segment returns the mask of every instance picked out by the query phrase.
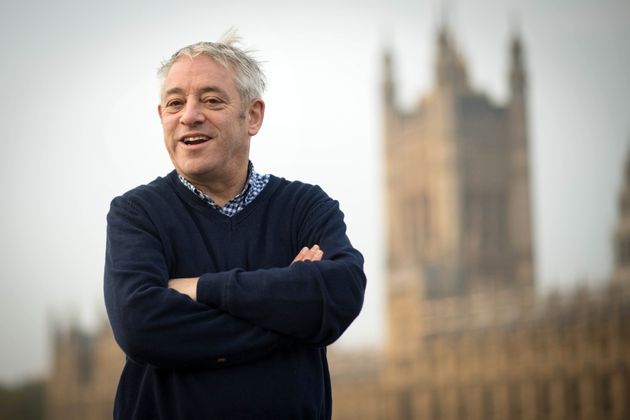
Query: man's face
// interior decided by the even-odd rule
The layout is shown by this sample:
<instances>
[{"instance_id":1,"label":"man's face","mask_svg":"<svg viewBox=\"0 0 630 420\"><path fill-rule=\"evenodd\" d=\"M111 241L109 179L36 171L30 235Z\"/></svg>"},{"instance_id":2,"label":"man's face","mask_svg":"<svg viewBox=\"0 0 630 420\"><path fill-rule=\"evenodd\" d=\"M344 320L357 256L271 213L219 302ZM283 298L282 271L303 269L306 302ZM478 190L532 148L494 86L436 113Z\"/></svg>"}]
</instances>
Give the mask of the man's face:
<instances>
[{"instance_id":1,"label":"man's face","mask_svg":"<svg viewBox=\"0 0 630 420\"><path fill-rule=\"evenodd\" d=\"M158 110L163 128L165 144L171 159L178 172L193 183L231 182L242 172L248 161L250 137L256 134L261 126L264 113L264 103L260 100L255 100L248 104L243 104L230 71L207 56L200 55L193 58L182 57L173 64L164 81L162 97Z\"/></svg>"}]
</instances>

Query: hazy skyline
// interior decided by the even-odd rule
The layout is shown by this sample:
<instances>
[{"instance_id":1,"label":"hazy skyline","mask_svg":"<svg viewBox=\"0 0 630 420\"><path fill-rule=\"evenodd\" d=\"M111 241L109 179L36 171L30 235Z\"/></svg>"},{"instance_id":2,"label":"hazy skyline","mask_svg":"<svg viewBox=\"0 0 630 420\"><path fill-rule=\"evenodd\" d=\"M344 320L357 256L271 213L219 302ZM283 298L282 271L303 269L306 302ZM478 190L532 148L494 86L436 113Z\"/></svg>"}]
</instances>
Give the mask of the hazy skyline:
<instances>
[{"instance_id":1,"label":"hazy skyline","mask_svg":"<svg viewBox=\"0 0 630 420\"><path fill-rule=\"evenodd\" d=\"M352 241L365 255L368 286L365 310L344 341L351 344L377 342L384 328L383 233L380 88L382 48L392 48L402 105L409 107L432 87L435 37L441 14L441 1L374 1L264 3L249 1L220 5L199 1L180 2L88 3L68 0L51 4L40 2L0 5L0 43L3 52L0 85L7 98L0 106L0 120L5 131L3 142L0 272L5 292L0 295L0 332L4 346L0 354L0 383L46 372L48 360L50 315L66 323L71 316L84 325L93 326L103 314L102 281L106 215L111 198L172 169L162 142L157 111L157 84L155 73L160 61L182 46L201 40L214 40L231 25L237 27L246 47L256 49L268 75L267 112L262 131L252 141L252 160L260 171L319 184L342 204ZM448 20L467 63L471 84L500 104L506 97L509 41L516 28L522 37L529 83L529 117L537 280L542 289L571 285L583 279L596 282L608 277L612 264L612 237L623 162L630 145L630 51L626 44L630 36L630 5L626 0L513 1L452 2Z\"/></svg>"}]
</instances>

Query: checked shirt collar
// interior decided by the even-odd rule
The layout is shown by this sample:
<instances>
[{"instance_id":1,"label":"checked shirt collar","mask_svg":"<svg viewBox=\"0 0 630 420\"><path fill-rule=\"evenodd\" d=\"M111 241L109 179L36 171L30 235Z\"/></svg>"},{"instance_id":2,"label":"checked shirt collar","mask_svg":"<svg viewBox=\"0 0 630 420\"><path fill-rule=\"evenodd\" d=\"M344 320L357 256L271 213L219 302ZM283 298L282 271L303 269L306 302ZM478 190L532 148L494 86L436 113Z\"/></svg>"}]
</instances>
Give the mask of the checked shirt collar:
<instances>
[{"instance_id":1,"label":"checked shirt collar","mask_svg":"<svg viewBox=\"0 0 630 420\"><path fill-rule=\"evenodd\" d=\"M211 197L198 189L178 173L179 180L191 191L203 201L216 210L229 217L236 215L255 199L267 184L269 180L269 174L261 175L255 171L253 165L250 160L248 167L248 178L242 191L227 203L222 208L213 201Z\"/></svg>"}]
</instances>

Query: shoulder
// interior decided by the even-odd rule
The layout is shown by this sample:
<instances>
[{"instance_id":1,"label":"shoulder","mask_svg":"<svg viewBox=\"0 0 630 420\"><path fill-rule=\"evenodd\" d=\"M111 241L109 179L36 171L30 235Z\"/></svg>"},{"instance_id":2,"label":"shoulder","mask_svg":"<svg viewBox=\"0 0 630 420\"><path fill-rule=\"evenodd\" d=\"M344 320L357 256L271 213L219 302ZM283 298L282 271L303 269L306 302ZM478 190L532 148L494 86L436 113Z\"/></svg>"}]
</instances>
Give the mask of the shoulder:
<instances>
[{"instance_id":1,"label":"shoulder","mask_svg":"<svg viewBox=\"0 0 630 420\"><path fill-rule=\"evenodd\" d=\"M320 186L297 181L288 181L284 179L278 179L279 185L276 189L275 200L271 205L270 212L278 222L296 235L295 243L300 247L317 243L321 246L325 246L330 250L335 249L339 244L347 241L345 234L346 230L344 213L341 211L339 203L328 195Z\"/></svg>"},{"instance_id":2,"label":"shoulder","mask_svg":"<svg viewBox=\"0 0 630 420\"><path fill-rule=\"evenodd\" d=\"M279 204L286 210L301 213L309 213L318 209L333 208L338 208L338 202L330 197L320 186L299 181L292 181L271 175L269 185L273 191L273 201Z\"/></svg>"},{"instance_id":3,"label":"shoulder","mask_svg":"<svg viewBox=\"0 0 630 420\"><path fill-rule=\"evenodd\" d=\"M317 200L326 199L330 199L330 198L319 185L316 185L294 180L294 181L272 175L271 174L269 183L271 187L275 189L276 193L284 198L294 197L301 199L313 199Z\"/></svg>"},{"instance_id":4,"label":"shoulder","mask_svg":"<svg viewBox=\"0 0 630 420\"><path fill-rule=\"evenodd\" d=\"M172 191L172 179L177 177L176 172L174 171L163 177L158 177L149 183L137 186L121 195L121 197L130 200L154 197L164 195L164 193Z\"/></svg>"},{"instance_id":5,"label":"shoulder","mask_svg":"<svg viewBox=\"0 0 630 420\"><path fill-rule=\"evenodd\" d=\"M111 203L111 208L120 207L124 207L132 211L138 211L142 209L148 211L152 208L158 207L166 205L176 199L176 194L173 185L173 178L177 176L174 171L163 177L158 177L150 183L138 186L113 199Z\"/></svg>"}]
</instances>

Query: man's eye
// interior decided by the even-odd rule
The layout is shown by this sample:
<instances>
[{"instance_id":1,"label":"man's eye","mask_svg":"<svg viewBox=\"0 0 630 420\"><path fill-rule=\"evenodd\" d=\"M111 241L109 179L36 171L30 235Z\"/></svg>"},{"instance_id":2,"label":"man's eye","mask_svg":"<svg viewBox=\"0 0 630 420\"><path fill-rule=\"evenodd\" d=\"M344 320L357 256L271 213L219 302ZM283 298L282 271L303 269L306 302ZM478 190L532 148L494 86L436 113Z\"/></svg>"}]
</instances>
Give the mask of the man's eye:
<instances>
[{"instance_id":1,"label":"man's eye","mask_svg":"<svg viewBox=\"0 0 630 420\"><path fill-rule=\"evenodd\" d=\"M207 104L216 106L224 103L221 99L215 97L211 97L204 99L204 101Z\"/></svg>"},{"instance_id":2,"label":"man's eye","mask_svg":"<svg viewBox=\"0 0 630 420\"><path fill-rule=\"evenodd\" d=\"M179 100L171 100L173 101L168 101L166 105L167 108L178 108L182 106L183 104L183 102Z\"/></svg>"}]
</instances>

